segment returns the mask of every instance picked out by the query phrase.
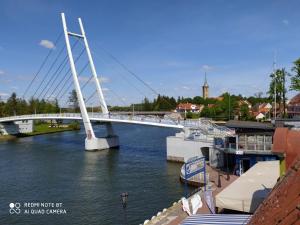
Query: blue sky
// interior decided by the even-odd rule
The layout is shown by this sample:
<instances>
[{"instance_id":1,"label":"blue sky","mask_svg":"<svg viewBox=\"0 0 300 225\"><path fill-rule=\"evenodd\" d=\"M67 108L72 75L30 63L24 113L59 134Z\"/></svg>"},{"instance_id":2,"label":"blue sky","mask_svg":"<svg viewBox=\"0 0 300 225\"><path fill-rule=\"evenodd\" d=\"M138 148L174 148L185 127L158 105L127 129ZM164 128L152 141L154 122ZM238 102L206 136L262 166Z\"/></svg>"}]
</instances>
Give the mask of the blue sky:
<instances>
[{"instance_id":1,"label":"blue sky","mask_svg":"<svg viewBox=\"0 0 300 225\"><path fill-rule=\"evenodd\" d=\"M145 95L153 99L153 93L134 78L109 57L102 48L107 50L161 94L176 96L193 96L201 94L201 89L204 79L204 71L207 71L207 75L211 96L217 96L226 91L237 94L248 96L260 91L267 91L274 53L277 55L277 66L290 70L293 61L300 57L300 29L297 25L300 20L299 7L299 2L291 0L258 1L194 0L185 1L169 0L147 0L71 1L40 1L30 0L24 1L2 0L0 4L0 25L1 29L0 44L0 94L2 98L15 91L21 96L49 50L41 44L42 40L54 41L62 30L60 15L62 11L66 13L68 25L71 31L78 32L77 17L82 18L93 53L98 74L104 78L105 95L109 104L117 104L139 102ZM93 92L90 86L84 93L86 99ZM81 81L86 80L91 73L87 70L82 76ZM53 51L54 53L60 49L59 44ZM294 96L295 92L289 92L288 97ZM31 91L37 87L35 82ZM28 97L33 93L29 92Z\"/></svg>"}]
</instances>

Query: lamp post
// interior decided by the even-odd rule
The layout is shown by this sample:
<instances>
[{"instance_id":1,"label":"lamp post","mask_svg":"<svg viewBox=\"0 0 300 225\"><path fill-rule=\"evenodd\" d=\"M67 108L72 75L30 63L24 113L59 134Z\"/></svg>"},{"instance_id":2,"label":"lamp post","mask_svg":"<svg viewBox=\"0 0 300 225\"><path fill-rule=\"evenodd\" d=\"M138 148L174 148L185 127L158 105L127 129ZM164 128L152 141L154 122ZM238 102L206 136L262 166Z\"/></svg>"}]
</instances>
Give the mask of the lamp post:
<instances>
[{"instance_id":1,"label":"lamp post","mask_svg":"<svg viewBox=\"0 0 300 225\"><path fill-rule=\"evenodd\" d=\"M217 165L218 169L218 180L217 187L220 188L221 187L220 172L219 162L220 162L219 158L219 154L221 153L218 152L216 153L217 157L218 167Z\"/></svg>"},{"instance_id":2,"label":"lamp post","mask_svg":"<svg viewBox=\"0 0 300 225\"><path fill-rule=\"evenodd\" d=\"M229 156L228 151L226 151L226 165L227 163L226 167L227 166L226 170L227 174L226 180L230 181L228 180L230 180L229 169L229 164L228 166L229 162L228 158Z\"/></svg>"},{"instance_id":3,"label":"lamp post","mask_svg":"<svg viewBox=\"0 0 300 225\"><path fill-rule=\"evenodd\" d=\"M277 92L276 88L277 84L276 78L277 80L276 71L276 53L275 51L274 56L273 68L274 78L274 121L276 121L277 107L276 108L277 104L276 102L277 98Z\"/></svg>"},{"instance_id":4,"label":"lamp post","mask_svg":"<svg viewBox=\"0 0 300 225\"><path fill-rule=\"evenodd\" d=\"M229 98L228 101L228 110L229 108L228 113L228 120L232 119L231 118L231 108L230 110L231 106L230 98L231 98L229 91L228 93Z\"/></svg>"},{"instance_id":5,"label":"lamp post","mask_svg":"<svg viewBox=\"0 0 300 225\"><path fill-rule=\"evenodd\" d=\"M135 110L135 106L136 105L132 104L132 116L134 116Z\"/></svg>"},{"instance_id":6,"label":"lamp post","mask_svg":"<svg viewBox=\"0 0 300 225\"><path fill-rule=\"evenodd\" d=\"M124 225L127 225L127 219L126 210L127 204L128 194L127 192L123 192L120 196L121 196L121 200L123 208L124 222L123 220Z\"/></svg>"}]
</instances>

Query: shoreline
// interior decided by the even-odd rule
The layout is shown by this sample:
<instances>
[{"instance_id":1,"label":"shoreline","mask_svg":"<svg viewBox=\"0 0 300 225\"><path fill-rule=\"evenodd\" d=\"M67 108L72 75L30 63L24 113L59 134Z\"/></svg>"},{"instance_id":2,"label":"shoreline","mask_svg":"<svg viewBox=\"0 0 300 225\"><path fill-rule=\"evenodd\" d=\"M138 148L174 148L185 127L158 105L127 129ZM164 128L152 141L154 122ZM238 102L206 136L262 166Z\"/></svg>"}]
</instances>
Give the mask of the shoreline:
<instances>
[{"instance_id":1,"label":"shoreline","mask_svg":"<svg viewBox=\"0 0 300 225\"><path fill-rule=\"evenodd\" d=\"M55 130L51 131L51 130L46 131L42 132L44 131L40 131L29 133L21 133L14 136L17 138L19 138L28 137L42 135L46 134L57 133L68 131L75 131L80 129L67 128L63 128L60 130Z\"/></svg>"},{"instance_id":2,"label":"shoreline","mask_svg":"<svg viewBox=\"0 0 300 225\"><path fill-rule=\"evenodd\" d=\"M36 131L29 133L20 133L12 135L13 134L4 135L0 135L0 142L3 141L7 141L14 140L18 138L22 138L36 136L47 134L57 133L69 131L74 131L79 130L81 129L76 129L69 127L64 127L60 128L57 128L53 130L49 129L48 129L44 131Z\"/></svg>"},{"instance_id":3,"label":"shoreline","mask_svg":"<svg viewBox=\"0 0 300 225\"><path fill-rule=\"evenodd\" d=\"M170 207L166 208L154 215L150 218L145 220L140 224L145 225L180 225L188 216L186 212L182 208L181 198L174 202ZM226 179L226 175L222 174L220 177L222 185L219 188L217 184L218 182L218 174L219 174L217 170L207 165L207 172L210 173L209 179L207 181L207 188L212 191L214 202L215 200L215 196L223 190L238 178L237 176L230 174L230 179L228 180ZM197 214L209 214L211 213L205 201L203 186L199 188L199 182L197 188L186 197L190 201L193 195L199 194L203 202L203 206L197 210ZM195 182L187 184L195 187L197 187L193 185L198 182ZM181 178L179 182L182 182Z\"/></svg>"}]
</instances>

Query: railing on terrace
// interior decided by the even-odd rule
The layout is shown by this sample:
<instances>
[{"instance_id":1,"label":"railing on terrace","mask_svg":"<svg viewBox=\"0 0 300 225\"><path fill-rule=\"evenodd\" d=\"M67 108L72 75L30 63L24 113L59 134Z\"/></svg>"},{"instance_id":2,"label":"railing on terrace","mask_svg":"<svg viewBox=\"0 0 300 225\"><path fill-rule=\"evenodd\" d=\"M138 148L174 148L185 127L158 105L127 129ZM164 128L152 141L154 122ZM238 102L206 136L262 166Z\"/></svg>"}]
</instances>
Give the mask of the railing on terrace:
<instances>
[{"instance_id":1,"label":"railing on terrace","mask_svg":"<svg viewBox=\"0 0 300 225\"><path fill-rule=\"evenodd\" d=\"M235 153L238 151L245 152L243 153L250 152L270 152L272 149L272 143L267 143L263 144L259 143L248 143L247 146L246 146L242 144L229 143L228 145L224 146L215 146L215 147L223 150L230 153Z\"/></svg>"},{"instance_id":2,"label":"railing on terrace","mask_svg":"<svg viewBox=\"0 0 300 225\"><path fill-rule=\"evenodd\" d=\"M213 143L214 139L214 136L213 135L209 135L203 134L199 136L197 135L191 134L193 135L191 135L188 137L184 138L185 140L198 141L210 143Z\"/></svg>"}]
</instances>

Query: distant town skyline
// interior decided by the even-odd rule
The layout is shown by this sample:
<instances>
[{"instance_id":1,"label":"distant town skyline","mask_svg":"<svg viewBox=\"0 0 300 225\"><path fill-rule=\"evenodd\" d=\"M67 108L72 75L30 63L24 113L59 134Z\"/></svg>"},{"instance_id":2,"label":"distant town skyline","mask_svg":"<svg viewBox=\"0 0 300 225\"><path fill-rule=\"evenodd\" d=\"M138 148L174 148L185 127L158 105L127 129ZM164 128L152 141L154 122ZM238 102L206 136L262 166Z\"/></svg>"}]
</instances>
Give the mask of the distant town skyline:
<instances>
[{"instance_id":1,"label":"distant town skyline","mask_svg":"<svg viewBox=\"0 0 300 225\"><path fill-rule=\"evenodd\" d=\"M239 1L168 1L140 1L136 0L122 1L97 1L85 2L59 1L44 1L30 0L25 2L18 0L9 1L5 0L0 2L0 9L2 34L0 38L0 96L5 99L14 91L21 97L50 48L56 51L61 47L53 44L62 29L60 18L60 13L65 11L70 30L78 32L77 18L82 17L94 57L98 74L102 79L102 83L108 104L115 105L121 105L122 101L128 104L141 101L145 97L153 98L155 94L112 59L111 54L160 94L171 96L201 96L205 71L209 85L209 96L215 97L225 92L249 96L261 91L265 95L268 90L274 55L276 52L276 64L278 68L285 67L289 72L293 61L300 57L300 31L297 25L300 18L298 11L298 1ZM88 79L90 72L86 71L80 78L81 84ZM85 94L86 99L90 94L92 89L88 88ZM288 98L294 96L296 92L288 92ZM36 88L34 83L32 90Z\"/></svg>"}]
</instances>

